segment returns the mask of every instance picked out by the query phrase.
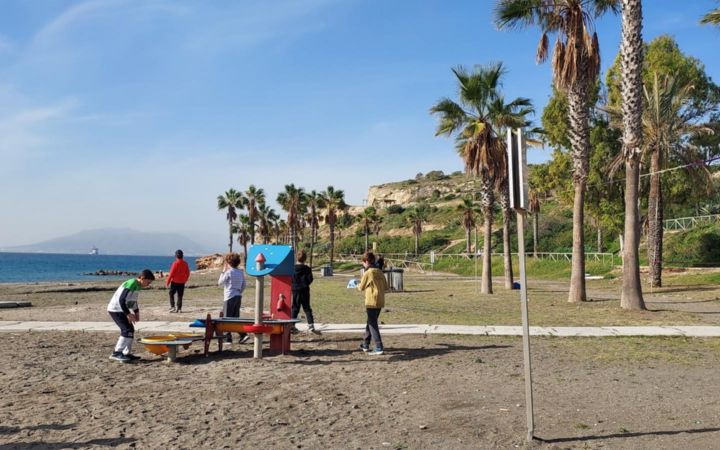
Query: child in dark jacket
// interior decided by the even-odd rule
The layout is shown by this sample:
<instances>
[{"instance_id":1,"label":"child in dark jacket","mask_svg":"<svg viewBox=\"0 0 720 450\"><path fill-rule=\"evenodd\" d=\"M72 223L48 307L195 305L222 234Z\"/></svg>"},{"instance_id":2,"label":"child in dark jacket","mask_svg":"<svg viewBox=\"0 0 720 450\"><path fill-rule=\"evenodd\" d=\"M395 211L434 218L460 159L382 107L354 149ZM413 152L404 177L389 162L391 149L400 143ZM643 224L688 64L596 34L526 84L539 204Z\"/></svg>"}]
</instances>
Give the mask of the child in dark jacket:
<instances>
[{"instance_id":1,"label":"child in dark jacket","mask_svg":"<svg viewBox=\"0 0 720 450\"><path fill-rule=\"evenodd\" d=\"M315 334L322 334L314 328L314 320L312 310L310 304L310 285L313 281L313 275L310 267L305 264L307 255L303 248L298 254L297 263L294 268L294 273L292 277L292 297L291 318L296 319L302 306L308 324L309 331ZM293 328L293 332L297 334L297 329Z\"/></svg>"}]
</instances>

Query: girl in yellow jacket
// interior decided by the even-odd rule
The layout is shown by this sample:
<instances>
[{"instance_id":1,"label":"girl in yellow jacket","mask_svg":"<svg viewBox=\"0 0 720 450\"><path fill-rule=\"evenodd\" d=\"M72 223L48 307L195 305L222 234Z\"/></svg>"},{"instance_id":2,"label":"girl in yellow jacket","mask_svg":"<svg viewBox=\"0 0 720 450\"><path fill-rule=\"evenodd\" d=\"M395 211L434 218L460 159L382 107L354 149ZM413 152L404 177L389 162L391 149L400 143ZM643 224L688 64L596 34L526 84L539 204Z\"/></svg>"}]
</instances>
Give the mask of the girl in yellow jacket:
<instances>
[{"instance_id":1,"label":"girl in yellow jacket","mask_svg":"<svg viewBox=\"0 0 720 450\"><path fill-rule=\"evenodd\" d=\"M378 319L381 311L385 304L384 298L387 287L386 281L382 271L375 267L376 257L372 252L368 252L363 255L362 262L365 271L356 289L365 292L365 304L367 315L367 323L363 342L360 346L360 349L365 352L369 352L371 340L375 342L375 347L373 351L368 353L371 355L383 355L383 346L378 324Z\"/></svg>"}]
</instances>

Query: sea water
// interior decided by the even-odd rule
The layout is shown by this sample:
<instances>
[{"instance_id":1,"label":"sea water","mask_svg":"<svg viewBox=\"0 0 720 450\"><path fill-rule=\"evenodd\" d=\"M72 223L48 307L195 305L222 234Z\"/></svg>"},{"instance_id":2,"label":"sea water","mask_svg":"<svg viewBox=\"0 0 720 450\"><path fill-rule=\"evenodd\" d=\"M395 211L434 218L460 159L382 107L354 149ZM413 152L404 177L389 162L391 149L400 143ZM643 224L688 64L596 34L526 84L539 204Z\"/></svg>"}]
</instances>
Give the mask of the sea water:
<instances>
[{"instance_id":1,"label":"sea water","mask_svg":"<svg viewBox=\"0 0 720 450\"><path fill-rule=\"evenodd\" d=\"M129 278L129 275L107 276L89 275L99 270L138 273L144 269L149 269L155 272L168 272L172 263L175 259L174 255L165 256L105 255L24 253L8 253L0 252L0 283L24 283L60 281L85 281ZM195 258L186 256L185 259L191 270L195 270Z\"/></svg>"}]
</instances>

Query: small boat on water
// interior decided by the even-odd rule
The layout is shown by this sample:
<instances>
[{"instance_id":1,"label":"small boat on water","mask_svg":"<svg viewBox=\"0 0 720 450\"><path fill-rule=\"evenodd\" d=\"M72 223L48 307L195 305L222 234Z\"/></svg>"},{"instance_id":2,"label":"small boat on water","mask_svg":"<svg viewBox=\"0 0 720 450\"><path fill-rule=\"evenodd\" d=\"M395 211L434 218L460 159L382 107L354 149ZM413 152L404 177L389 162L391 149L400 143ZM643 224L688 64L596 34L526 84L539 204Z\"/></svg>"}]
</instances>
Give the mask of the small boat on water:
<instances>
[{"instance_id":1,"label":"small boat on water","mask_svg":"<svg viewBox=\"0 0 720 450\"><path fill-rule=\"evenodd\" d=\"M91 250L89 251L89 255L98 255L99 253L99 251L97 247L93 246Z\"/></svg>"}]
</instances>

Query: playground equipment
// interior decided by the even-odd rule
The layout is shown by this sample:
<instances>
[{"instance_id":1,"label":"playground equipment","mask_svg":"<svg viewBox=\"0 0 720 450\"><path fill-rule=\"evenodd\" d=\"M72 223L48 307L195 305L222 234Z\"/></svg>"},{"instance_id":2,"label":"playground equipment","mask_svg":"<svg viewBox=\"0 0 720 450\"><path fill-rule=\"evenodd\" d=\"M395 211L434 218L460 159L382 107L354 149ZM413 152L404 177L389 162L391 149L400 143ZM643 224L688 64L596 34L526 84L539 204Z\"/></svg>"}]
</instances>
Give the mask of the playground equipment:
<instances>
[{"instance_id":1,"label":"playground equipment","mask_svg":"<svg viewBox=\"0 0 720 450\"><path fill-rule=\"evenodd\" d=\"M143 337L138 341L144 345L145 349L149 352L160 356L167 353L167 361L174 362L177 357L177 347L181 346L185 349L189 348L192 342L205 339L204 334L188 333L173 333L173 334Z\"/></svg>"},{"instance_id":2,"label":"playground equipment","mask_svg":"<svg viewBox=\"0 0 720 450\"><path fill-rule=\"evenodd\" d=\"M288 354L290 350L290 331L299 319L291 319L292 277L294 270L294 254L292 247L284 245L254 245L248 250L246 268L246 274L256 277L256 288L255 315L254 319L242 318L227 318L221 317L213 319L209 314L205 320L205 354L208 354L209 345L212 339L218 339L220 351L222 348L221 335L229 332L248 333L254 335L254 358L262 359L263 338L265 334L270 334L270 354ZM264 276L271 276L269 312L263 312L264 294Z\"/></svg>"}]
</instances>

